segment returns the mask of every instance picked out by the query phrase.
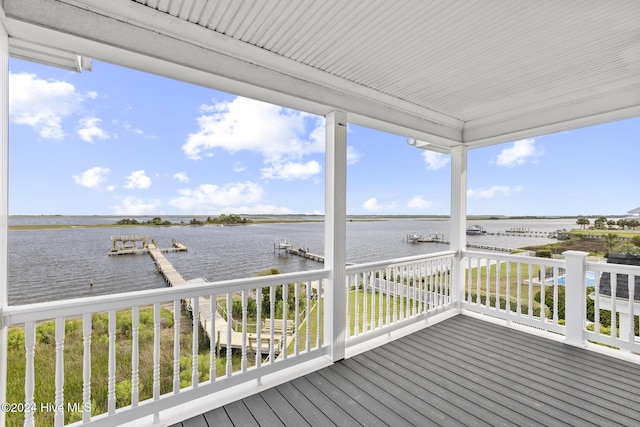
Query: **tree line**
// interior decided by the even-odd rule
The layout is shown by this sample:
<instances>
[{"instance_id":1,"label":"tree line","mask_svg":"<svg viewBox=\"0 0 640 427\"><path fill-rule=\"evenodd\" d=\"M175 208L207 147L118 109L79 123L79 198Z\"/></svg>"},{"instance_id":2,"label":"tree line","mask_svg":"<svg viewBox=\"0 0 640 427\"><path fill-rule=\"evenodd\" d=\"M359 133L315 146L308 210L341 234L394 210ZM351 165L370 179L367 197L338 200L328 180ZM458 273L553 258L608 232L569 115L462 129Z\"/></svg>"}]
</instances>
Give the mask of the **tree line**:
<instances>
[{"instance_id":1,"label":"tree line","mask_svg":"<svg viewBox=\"0 0 640 427\"><path fill-rule=\"evenodd\" d=\"M252 223L253 222L245 217L241 217L233 214L229 215L222 214L216 217L210 216L203 220L194 217L187 223L190 225L205 225L209 224L220 225L231 225ZM155 226L182 225L188 224L184 221L180 221L180 223L173 223L167 220L164 220L159 217L155 217L147 221L142 220L140 221L134 218L124 218L116 222L116 225L153 225Z\"/></svg>"},{"instance_id":2,"label":"tree line","mask_svg":"<svg viewBox=\"0 0 640 427\"><path fill-rule=\"evenodd\" d=\"M640 221L635 219L621 219L617 220L609 219L603 216L596 218L593 223L593 227L590 227L591 223L590 219L584 216L579 216L576 221L576 224L580 226L581 229L591 228L596 229L608 229L612 228L616 226L623 230L626 228L631 229L635 229L640 226Z\"/></svg>"}]
</instances>

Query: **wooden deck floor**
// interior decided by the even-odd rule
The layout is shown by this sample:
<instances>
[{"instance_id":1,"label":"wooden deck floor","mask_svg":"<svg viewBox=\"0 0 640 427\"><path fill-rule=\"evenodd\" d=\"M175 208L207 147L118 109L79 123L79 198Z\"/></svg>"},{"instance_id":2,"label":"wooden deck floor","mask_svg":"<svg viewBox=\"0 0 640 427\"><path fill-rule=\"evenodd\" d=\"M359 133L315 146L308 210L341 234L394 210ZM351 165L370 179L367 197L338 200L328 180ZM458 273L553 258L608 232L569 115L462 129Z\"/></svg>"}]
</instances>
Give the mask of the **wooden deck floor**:
<instances>
[{"instance_id":1,"label":"wooden deck floor","mask_svg":"<svg viewBox=\"0 0 640 427\"><path fill-rule=\"evenodd\" d=\"M519 426L608 426L640 426L640 366L465 316L460 315L378 348L287 383L190 419L178 425L187 426L356 426L360 425L421 426L438 425L461 426L490 425Z\"/></svg>"}]
</instances>

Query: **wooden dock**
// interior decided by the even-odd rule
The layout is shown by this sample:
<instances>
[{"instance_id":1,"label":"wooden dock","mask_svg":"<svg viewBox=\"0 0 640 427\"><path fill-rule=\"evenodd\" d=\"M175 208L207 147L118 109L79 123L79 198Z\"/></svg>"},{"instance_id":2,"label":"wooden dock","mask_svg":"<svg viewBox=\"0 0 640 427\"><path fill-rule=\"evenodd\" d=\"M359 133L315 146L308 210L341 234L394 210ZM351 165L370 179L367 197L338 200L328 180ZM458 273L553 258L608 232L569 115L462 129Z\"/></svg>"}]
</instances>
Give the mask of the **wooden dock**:
<instances>
[{"instance_id":1,"label":"wooden dock","mask_svg":"<svg viewBox=\"0 0 640 427\"><path fill-rule=\"evenodd\" d=\"M168 285L172 287L179 286L184 286L188 283L179 273L167 259L154 243L148 243L148 253L154 261L160 274L164 277Z\"/></svg>"}]
</instances>

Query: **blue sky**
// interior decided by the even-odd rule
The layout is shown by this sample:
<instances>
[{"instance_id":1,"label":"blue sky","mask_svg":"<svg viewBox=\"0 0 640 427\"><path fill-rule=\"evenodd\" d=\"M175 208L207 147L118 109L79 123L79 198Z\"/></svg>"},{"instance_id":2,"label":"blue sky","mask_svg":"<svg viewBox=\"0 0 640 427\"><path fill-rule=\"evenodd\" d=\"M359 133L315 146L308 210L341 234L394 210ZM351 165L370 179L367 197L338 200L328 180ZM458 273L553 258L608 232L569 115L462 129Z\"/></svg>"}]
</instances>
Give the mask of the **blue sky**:
<instances>
[{"instance_id":1,"label":"blue sky","mask_svg":"<svg viewBox=\"0 0 640 427\"><path fill-rule=\"evenodd\" d=\"M18 60L10 59L10 79L9 214L14 215L166 215L271 214L322 214L324 209L324 124L320 117L96 61L91 72L76 73ZM470 150L468 157L468 213L479 215L620 215L640 205L640 144L640 118ZM450 156L417 149L407 144L406 137L348 125L348 214L397 214L448 215L450 208Z\"/></svg>"}]
</instances>

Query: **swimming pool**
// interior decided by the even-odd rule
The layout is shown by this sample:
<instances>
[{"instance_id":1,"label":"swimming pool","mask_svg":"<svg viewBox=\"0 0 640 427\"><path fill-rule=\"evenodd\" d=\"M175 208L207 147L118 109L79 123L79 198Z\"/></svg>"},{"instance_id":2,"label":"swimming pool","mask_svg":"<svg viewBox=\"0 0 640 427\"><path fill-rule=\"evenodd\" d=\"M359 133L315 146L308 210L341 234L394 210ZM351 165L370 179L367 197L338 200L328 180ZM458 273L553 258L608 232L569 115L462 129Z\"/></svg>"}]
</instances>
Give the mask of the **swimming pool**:
<instances>
[{"instance_id":1,"label":"swimming pool","mask_svg":"<svg viewBox=\"0 0 640 427\"><path fill-rule=\"evenodd\" d=\"M591 286L595 286L595 272L591 271L587 271L585 275L585 284L587 287ZM565 281L566 279L564 275L563 276L559 276L557 282L558 285L565 285ZM545 280L545 284L553 285L553 278L550 278Z\"/></svg>"}]
</instances>

